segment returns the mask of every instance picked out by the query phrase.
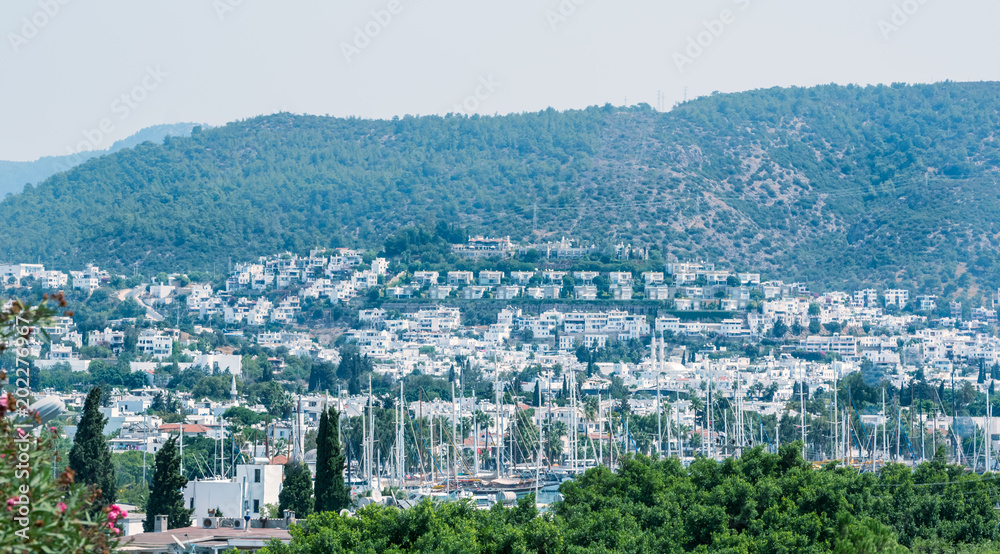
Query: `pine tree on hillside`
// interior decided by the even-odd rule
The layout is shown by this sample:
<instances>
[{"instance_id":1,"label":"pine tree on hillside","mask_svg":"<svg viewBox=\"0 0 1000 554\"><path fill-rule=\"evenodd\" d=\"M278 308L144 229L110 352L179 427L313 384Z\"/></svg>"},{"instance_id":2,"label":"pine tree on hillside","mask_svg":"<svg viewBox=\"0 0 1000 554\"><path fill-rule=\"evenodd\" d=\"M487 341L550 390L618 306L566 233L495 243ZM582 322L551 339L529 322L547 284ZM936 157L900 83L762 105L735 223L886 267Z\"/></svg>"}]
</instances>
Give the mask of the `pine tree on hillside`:
<instances>
[{"instance_id":1,"label":"pine tree on hillside","mask_svg":"<svg viewBox=\"0 0 1000 554\"><path fill-rule=\"evenodd\" d=\"M154 528L155 515L168 515L168 528L190 527L192 510L184 508L184 499L182 491L189 480L180 473L180 459L175 437L171 437L157 453L155 459L155 465L146 512L146 518L143 523L143 531L152 532Z\"/></svg>"},{"instance_id":2,"label":"pine tree on hillside","mask_svg":"<svg viewBox=\"0 0 1000 554\"><path fill-rule=\"evenodd\" d=\"M292 461L285 465L285 475L282 489L279 495L279 512L283 514L286 509L294 512L297 518L304 518L313 512L314 505L312 477L308 466L300 461Z\"/></svg>"},{"instance_id":3,"label":"pine tree on hillside","mask_svg":"<svg viewBox=\"0 0 1000 554\"><path fill-rule=\"evenodd\" d=\"M339 415L337 411L331 407L321 415L317 439L317 448L315 490L315 512L331 511L338 512L350 505L350 488L344 482L343 474L345 458L341 450L338 427Z\"/></svg>"},{"instance_id":4,"label":"pine tree on hillside","mask_svg":"<svg viewBox=\"0 0 1000 554\"><path fill-rule=\"evenodd\" d=\"M102 492L95 502L94 509L98 510L113 503L117 492L115 471L104 430L107 421L99 411L102 391L98 386L91 390L86 399L83 412L74 440L74 444L69 454L69 466L75 473L76 481L90 485Z\"/></svg>"}]
</instances>

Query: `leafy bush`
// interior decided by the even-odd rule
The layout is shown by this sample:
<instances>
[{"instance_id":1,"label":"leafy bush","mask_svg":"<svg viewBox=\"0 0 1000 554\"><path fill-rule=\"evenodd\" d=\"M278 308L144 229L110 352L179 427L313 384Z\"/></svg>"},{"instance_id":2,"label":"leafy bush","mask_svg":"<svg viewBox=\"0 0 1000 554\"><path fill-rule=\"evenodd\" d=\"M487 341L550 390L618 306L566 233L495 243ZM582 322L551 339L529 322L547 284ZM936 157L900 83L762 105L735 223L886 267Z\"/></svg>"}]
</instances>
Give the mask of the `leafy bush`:
<instances>
[{"instance_id":1,"label":"leafy bush","mask_svg":"<svg viewBox=\"0 0 1000 554\"><path fill-rule=\"evenodd\" d=\"M66 469L56 478L54 466L63 460L54 449L58 434L55 427L40 431L37 437L31 432L32 426L19 427L7 413L18 410L13 395L6 395L0 405L0 456L4 463L0 464L0 489L5 497L5 507L10 517L0 517L0 543L6 553L98 553L111 551L111 536L117 528L109 517L114 506L92 516L90 510L97 496L95 491L81 484L75 484L72 470ZM30 423L28 419L20 418L21 423Z\"/></svg>"}]
</instances>

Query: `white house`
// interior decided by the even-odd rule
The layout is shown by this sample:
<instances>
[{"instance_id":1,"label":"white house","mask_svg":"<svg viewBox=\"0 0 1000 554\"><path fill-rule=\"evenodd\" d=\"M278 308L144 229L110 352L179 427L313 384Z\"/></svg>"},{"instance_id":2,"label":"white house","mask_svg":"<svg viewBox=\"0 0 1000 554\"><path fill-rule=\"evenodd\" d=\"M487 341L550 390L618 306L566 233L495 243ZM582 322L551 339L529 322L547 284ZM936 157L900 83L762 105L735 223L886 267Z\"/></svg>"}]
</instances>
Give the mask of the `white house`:
<instances>
[{"instance_id":1,"label":"white house","mask_svg":"<svg viewBox=\"0 0 1000 554\"><path fill-rule=\"evenodd\" d=\"M155 358L164 358L171 356L173 340L172 337L159 331L147 330L143 330L140 334L137 344L139 351Z\"/></svg>"}]
</instances>

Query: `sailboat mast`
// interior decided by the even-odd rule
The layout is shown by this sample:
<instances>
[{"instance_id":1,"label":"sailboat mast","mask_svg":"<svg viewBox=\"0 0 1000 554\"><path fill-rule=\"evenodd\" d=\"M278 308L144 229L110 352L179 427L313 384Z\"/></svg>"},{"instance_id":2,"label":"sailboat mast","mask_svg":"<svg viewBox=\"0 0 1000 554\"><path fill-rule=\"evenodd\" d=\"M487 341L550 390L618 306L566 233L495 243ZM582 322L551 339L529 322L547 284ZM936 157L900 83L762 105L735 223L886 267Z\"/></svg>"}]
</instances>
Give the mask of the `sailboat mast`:
<instances>
[{"instance_id":1,"label":"sailboat mast","mask_svg":"<svg viewBox=\"0 0 1000 554\"><path fill-rule=\"evenodd\" d=\"M657 373L656 378L657 398L656 396L657 408L657 420L658 430L657 453L657 457L662 457L662 448L663 438L661 416L661 407L660 388L659 373ZM654 344L655 342L655 335L654 337Z\"/></svg>"},{"instance_id":2,"label":"sailboat mast","mask_svg":"<svg viewBox=\"0 0 1000 554\"><path fill-rule=\"evenodd\" d=\"M601 400L601 395L598 391L598 403L597 412L599 431L598 435L599 435L598 445L600 450L599 457L600 462L599 463L603 465L604 461L603 450L603 410Z\"/></svg>"},{"instance_id":3,"label":"sailboat mast","mask_svg":"<svg viewBox=\"0 0 1000 554\"><path fill-rule=\"evenodd\" d=\"M454 448L457 435L457 422L458 408L456 404L455 390L454 381L451 386L453 411L452 412L452 426L451 443ZM457 481L457 470L453 461L452 461L450 456L449 461L450 470L449 472L452 476L453 481ZM456 451L456 461L458 454ZM451 447L448 452L451 453Z\"/></svg>"},{"instance_id":4,"label":"sailboat mast","mask_svg":"<svg viewBox=\"0 0 1000 554\"><path fill-rule=\"evenodd\" d=\"M502 393L499 378L499 372L497 372L495 383L496 409L496 414L497 418L495 424L496 434L495 432L494 441L496 448L496 468L497 478L502 477L502 463L503 451L501 442L502 434L501 428L502 422L501 418L502 410Z\"/></svg>"}]
</instances>

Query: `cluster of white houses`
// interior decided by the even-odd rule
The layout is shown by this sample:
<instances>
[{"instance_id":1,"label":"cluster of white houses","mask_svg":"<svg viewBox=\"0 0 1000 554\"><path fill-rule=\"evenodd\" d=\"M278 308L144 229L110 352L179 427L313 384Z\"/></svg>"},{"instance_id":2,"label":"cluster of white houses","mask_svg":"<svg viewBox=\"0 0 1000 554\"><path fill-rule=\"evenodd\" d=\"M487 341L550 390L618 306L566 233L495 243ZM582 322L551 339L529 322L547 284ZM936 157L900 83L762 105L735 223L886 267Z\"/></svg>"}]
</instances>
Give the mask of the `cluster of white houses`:
<instances>
[{"instance_id":1,"label":"cluster of white houses","mask_svg":"<svg viewBox=\"0 0 1000 554\"><path fill-rule=\"evenodd\" d=\"M799 381L816 390L870 362L898 385L922 367L929 382L951 379L955 368L980 361L1000 365L1000 341L990 329L997 321L995 305L963 312L961 305L951 305L951 317L933 317L940 299L893 289L811 294L803 284L762 281L759 274L716 270L710 264L667 263L662 272L524 271L424 271L388 276L389 262L378 257L367 263L357 251L312 251L308 257L282 255L235 266L222 290L176 278L122 292L147 307L147 314L184 309L203 318L191 333L169 326L169 318L139 331L132 370L147 373L149 388L117 392L105 411L114 449L155 452L172 433L219 438L226 432L220 415L235 404L263 412L263 406L251 405L235 393L244 358L231 349L192 350L202 333L219 332L242 336L266 349L286 349L289 355L339 362L340 350L295 323L303 302L310 297L344 301L381 286L387 297L510 299L493 322L465 325L460 302L415 302L409 310L360 309L357 327L344 333L380 374L399 379L414 373L446 377L468 367L510 391L514 375L532 375L517 382L526 395L538 388L547 398L561 390L567 376L588 370L576 355L577 348L602 349L615 342L643 341L644 360L634 362L598 363L582 386L585 393L602 395L601 411L612 408L607 395L615 377L633 394L630 405L637 414L651 413L656 392L697 391L709 379L721 397L748 397L746 408L761 413L781 413ZM304 434L314 429L323 406L334 404L350 416L361 415L366 397L311 395L296 396L296 416L278 418L261 427L261 438L234 468L215 461L203 480L190 482L184 493L197 518L209 518L209 509L258 517L265 506L277 502L284 461L295 454L315 463L303 446ZM232 376L231 399L222 402L179 395L188 421L180 427L147 414L158 388L157 369L179 349L186 357L179 365ZM27 346L41 369L64 364L86 372L90 361L81 356L82 346L103 347L115 355L125 349L127 320L111 321L106 328L80 333L71 317L58 317L44 328L52 340L47 349L36 334ZM90 292L108 284L112 276L91 265L81 272L52 272L37 264L0 264L0 273L7 288L33 282L51 290L70 286ZM477 410L500 416L476 438L466 437L462 449L503 437L518 407L468 399L460 403L430 402L408 406L412 411L444 418L469 417ZM668 345L670 337L697 336L729 338L728 344L754 343L780 323L801 333L768 355L755 359L713 345L694 351ZM628 304L551 303L554 308L532 310L533 303L517 299L596 299L601 291L618 302L631 299L666 300L659 311L628 309ZM580 432L594 437L594 422L568 406L551 406L533 416L577 425ZM684 432L709 437L686 401L674 401L675 414ZM468 257L489 258L504 243L467 244ZM958 371L954 378L981 389L974 372ZM60 394L70 407L81 407L82 393ZM280 371L281 358L262 359ZM566 249L565 258L580 253ZM690 312L713 309L715 314Z\"/></svg>"}]
</instances>

